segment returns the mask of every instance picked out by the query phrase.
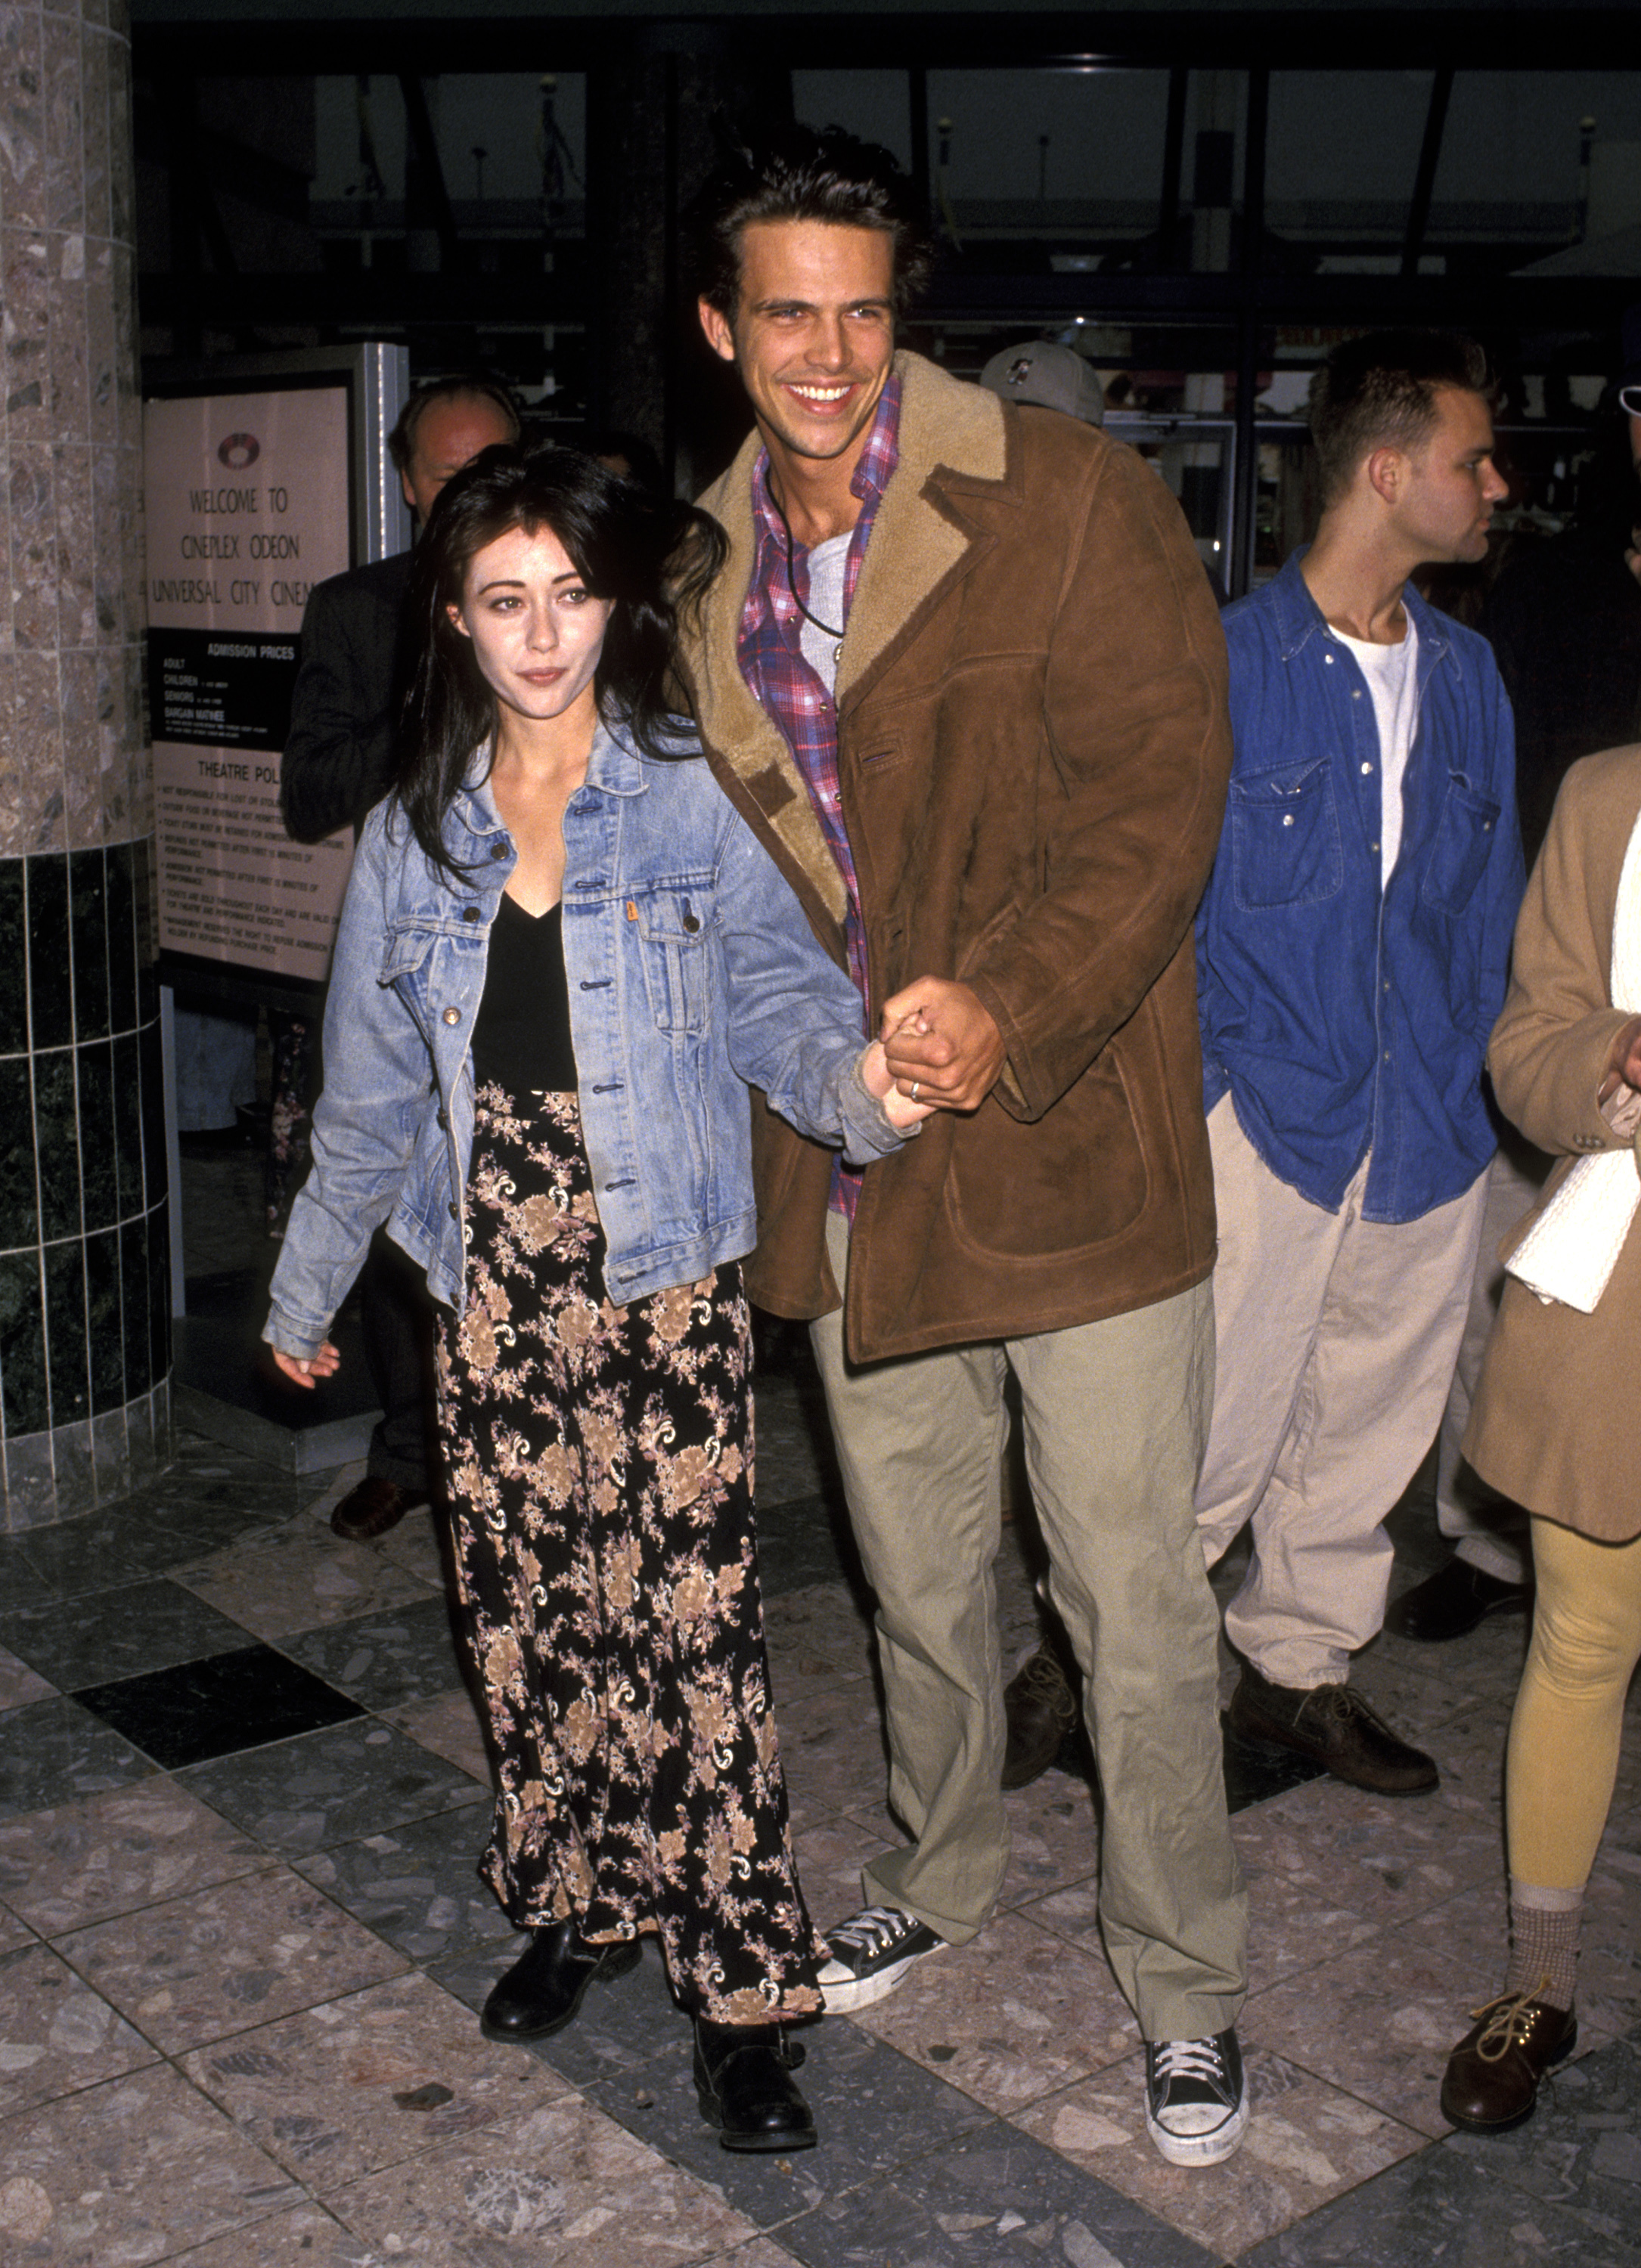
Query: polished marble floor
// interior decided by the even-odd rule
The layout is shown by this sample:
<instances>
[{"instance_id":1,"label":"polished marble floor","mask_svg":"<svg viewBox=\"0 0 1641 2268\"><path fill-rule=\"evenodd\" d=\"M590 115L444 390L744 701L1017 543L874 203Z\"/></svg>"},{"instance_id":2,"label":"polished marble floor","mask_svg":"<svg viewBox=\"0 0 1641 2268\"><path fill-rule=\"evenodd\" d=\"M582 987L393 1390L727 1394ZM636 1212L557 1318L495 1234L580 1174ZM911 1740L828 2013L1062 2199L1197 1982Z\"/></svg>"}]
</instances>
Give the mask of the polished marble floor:
<instances>
[{"instance_id":1,"label":"polished marble floor","mask_svg":"<svg viewBox=\"0 0 1641 2268\"><path fill-rule=\"evenodd\" d=\"M405 2260L446 2268L662 2268L706 2261L752 2268L1209 2267L1641 2263L1641 1724L1633 1732L1593 1896L1580 1996L1584 2051L1519 2134L1488 2144L1446 2133L1436 2105L1441 2064L1470 2004L1496 1990L1503 1915L1499 1765L1523 1625L1504 1619L1440 1649L1381 1639L1358 1665L1364 1690L1444 1765L1437 1795L1393 1804L1234 1758L1235 1830L1252 1891L1253 1991L1242 2024L1257 2100L1246 2146L1225 2168L1186 2174L1156 2160L1142 2133L1138 2036L1105 1965L1097 1931L1097 1822L1087 1778L1060 1768L1009 1800L1014 1850L1000 1913L977 1941L930 1960L889 2001L814 2029L803 2081L823 2127L819 2149L788 2160L731 2159L700 2123L689 2081L688 2034L654 1960L591 1995L576 2026L536 2051L485 2044L470 2014L518 1945L473 1871L487 1815L488 1767L449 1631L435 1525L420 1516L370 1547L336 1541L326 1515L359 1469L296 1482L193 1438L171 1473L137 1498L82 1521L0 1540L0 2262L80 2268L184 2260L193 2268L381 2268ZM822 1923L855 1905L861 1862L898 1833L887 1813L870 1646L798 1363L769 1378L760 1404L759 1506L772 1666L804 1882ZM1034 1640L1026 1546L1011 1529L999 1564L1000 1613L1011 1654ZM1401 1584L1433 1563L1429 1520L1415 1503L1398 1513Z\"/></svg>"}]
</instances>

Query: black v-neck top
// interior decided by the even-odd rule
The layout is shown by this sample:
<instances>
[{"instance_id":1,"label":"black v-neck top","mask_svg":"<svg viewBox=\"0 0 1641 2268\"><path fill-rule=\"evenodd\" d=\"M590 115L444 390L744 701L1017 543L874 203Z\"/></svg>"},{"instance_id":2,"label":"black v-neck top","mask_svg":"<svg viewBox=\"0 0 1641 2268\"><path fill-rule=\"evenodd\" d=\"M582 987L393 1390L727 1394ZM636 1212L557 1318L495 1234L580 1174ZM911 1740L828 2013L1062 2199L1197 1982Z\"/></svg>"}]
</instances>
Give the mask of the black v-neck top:
<instances>
[{"instance_id":1,"label":"black v-neck top","mask_svg":"<svg viewBox=\"0 0 1641 2268\"><path fill-rule=\"evenodd\" d=\"M484 987L472 1035L473 1070L476 1085L492 1080L511 1094L574 1091L579 1085L571 1034L560 905L533 917L504 892L490 934Z\"/></svg>"}]
</instances>

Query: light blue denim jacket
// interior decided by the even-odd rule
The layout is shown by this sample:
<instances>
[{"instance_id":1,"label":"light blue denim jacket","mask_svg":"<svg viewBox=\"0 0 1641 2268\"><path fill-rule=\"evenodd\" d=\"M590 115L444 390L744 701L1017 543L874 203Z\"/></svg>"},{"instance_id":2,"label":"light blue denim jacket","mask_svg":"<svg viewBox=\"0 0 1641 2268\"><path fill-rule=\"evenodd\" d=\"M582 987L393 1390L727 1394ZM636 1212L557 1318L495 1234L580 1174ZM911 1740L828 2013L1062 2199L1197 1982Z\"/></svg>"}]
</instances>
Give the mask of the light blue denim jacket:
<instances>
[{"instance_id":1,"label":"light blue denim jacket","mask_svg":"<svg viewBox=\"0 0 1641 2268\"><path fill-rule=\"evenodd\" d=\"M822 950L788 886L700 761L653 762L601 725L584 782L565 813L564 944L583 1131L607 1250L606 1290L617 1306L695 1279L755 1244L749 1085L802 1130L862 1163L896 1149L900 1138L859 1079L862 1009L852 983ZM446 817L444 842L472 879L459 884L433 869L391 799L371 812L357 850L337 936L325 1019L325 1088L314 1116L312 1173L295 1202L275 1277L266 1339L294 1357L315 1353L379 1225L425 1270L432 1297L461 1312L464 1300L464 1201L476 1113L469 1042L484 983L490 927L517 856L478 762Z\"/></svg>"}]
</instances>

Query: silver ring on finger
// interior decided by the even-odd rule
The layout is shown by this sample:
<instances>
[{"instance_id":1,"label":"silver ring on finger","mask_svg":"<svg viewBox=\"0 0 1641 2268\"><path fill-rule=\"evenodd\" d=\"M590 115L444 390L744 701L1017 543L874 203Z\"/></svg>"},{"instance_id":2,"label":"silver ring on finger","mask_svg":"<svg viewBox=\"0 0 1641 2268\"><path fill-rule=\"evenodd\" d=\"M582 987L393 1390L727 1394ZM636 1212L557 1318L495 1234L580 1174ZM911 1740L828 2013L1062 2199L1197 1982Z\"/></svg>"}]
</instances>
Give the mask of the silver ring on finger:
<instances>
[{"instance_id":1,"label":"silver ring on finger","mask_svg":"<svg viewBox=\"0 0 1641 2268\"><path fill-rule=\"evenodd\" d=\"M920 1082L914 1079L909 1091L909 1099L915 1102L918 1098Z\"/></svg>"}]
</instances>

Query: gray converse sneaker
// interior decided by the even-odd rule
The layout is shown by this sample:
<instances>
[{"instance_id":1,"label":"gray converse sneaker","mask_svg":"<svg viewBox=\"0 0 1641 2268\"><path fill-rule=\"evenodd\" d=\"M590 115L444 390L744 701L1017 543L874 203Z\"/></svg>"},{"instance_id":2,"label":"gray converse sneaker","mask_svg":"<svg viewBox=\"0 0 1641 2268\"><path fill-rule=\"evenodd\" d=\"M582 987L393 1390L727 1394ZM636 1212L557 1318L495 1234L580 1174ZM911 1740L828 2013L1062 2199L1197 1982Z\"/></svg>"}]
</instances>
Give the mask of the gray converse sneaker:
<instances>
[{"instance_id":1,"label":"gray converse sneaker","mask_svg":"<svg viewBox=\"0 0 1641 2268\"><path fill-rule=\"evenodd\" d=\"M1188 2166L1212 2164L1229 2157L1240 2143L1248 2119L1248 2095L1235 2029L1228 2029L1213 2036L1146 2043L1146 2121L1150 2140L1162 2156L1172 2163Z\"/></svg>"},{"instance_id":2,"label":"gray converse sneaker","mask_svg":"<svg viewBox=\"0 0 1641 2268\"><path fill-rule=\"evenodd\" d=\"M828 1960L821 1969L818 1980L828 2013L845 2013L868 2006L891 1994L914 1962L939 1950L945 1941L928 1926L901 1910L876 1905L861 1911L827 1933Z\"/></svg>"}]
</instances>

